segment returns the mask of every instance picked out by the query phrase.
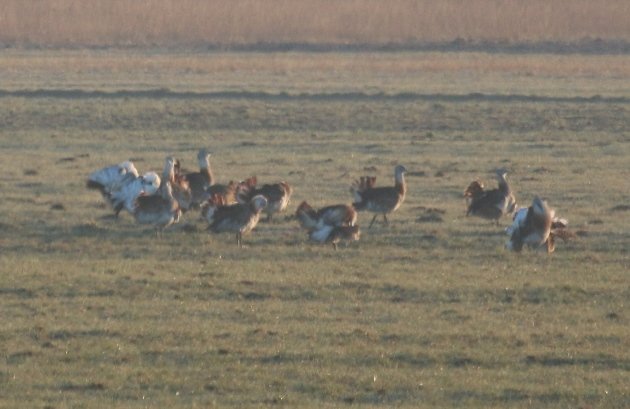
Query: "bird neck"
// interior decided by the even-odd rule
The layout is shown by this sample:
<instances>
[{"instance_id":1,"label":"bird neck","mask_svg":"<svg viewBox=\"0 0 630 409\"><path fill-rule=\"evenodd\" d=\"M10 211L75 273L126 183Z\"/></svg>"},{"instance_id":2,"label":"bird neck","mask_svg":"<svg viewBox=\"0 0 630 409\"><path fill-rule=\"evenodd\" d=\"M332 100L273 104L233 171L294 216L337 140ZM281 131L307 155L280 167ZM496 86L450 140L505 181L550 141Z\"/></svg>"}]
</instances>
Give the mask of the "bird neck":
<instances>
[{"instance_id":1,"label":"bird neck","mask_svg":"<svg viewBox=\"0 0 630 409\"><path fill-rule=\"evenodd\" d=\"M163 199L168 200L173 199L171 182L168 180L165 182L163 182L163 186L161 186L161 191Z\"/></svg>"},{"instance_id":2,"label":"bird neck","mask_svg":"<svg viewBox=\"0 0 630 409\"><path fill-rule=\"evenodd\" d=\"M403 172L395 175L395 186L400 194L403 195L406 193L406 183Z\"/></svg>"},{"instance_id":3,"label":"bird neck","mask_svg":"<svg viewBox=\"0 0 630 409\"><path fill-rule=\"evenodd\" d=\"M510 188L506 178L505 175L501 174L498 174L497 176L498 180L498 184L499 188L502 192L508 193L510 192Z\"/></svg>"},{"instance_id":4,"label":"bird neck","mask_svg":"<svg viewBox=\"0 0 630 409\"><path fill-rule=\"evenodd\" d=\"M200 167L200 172L206 179L208 183L208 185L212 185L214 183L214 179L211 167L208 159L206 158L201 160L200 161L199 163Z\"/></svg>"}]
</instances>

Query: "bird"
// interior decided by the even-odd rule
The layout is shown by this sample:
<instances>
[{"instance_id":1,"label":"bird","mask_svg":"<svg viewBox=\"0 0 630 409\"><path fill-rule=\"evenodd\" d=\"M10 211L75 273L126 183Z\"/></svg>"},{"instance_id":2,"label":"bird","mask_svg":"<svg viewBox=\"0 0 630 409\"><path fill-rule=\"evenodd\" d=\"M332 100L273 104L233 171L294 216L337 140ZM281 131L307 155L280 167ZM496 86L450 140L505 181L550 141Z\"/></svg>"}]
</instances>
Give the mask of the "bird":
<instances>
[{"instance_id":1,"label":"bird","mask_svg":"<svg viewBox=\"0 0 630 409\"><path fill-rule=\"evenodd\" d=\"M89 175L86 185L87 188L99 190L103 197L109 200L109 196L112 191L119 189L122 184L128 179L129 179L128 174L135 178L139 175L135 165L130 161L125 161L116 165L112 165L93 172Z\"/></svg>"},{"instance_id":2,"label":"bird","mask_svg":"<svg viewBox=\"0 0 630 409\"><path fill-rule=\"evenodd\" d=\"M478 180L471 182L464 192L464 196L467 204L466 215L468 216L472 215L487 219L492 220L498 225L500 218L504 215L512 213L516 208L517 205L515 197L507 181L507 171L504 169L497 169L496 174L498 181L498 187L490 190L485 190L482 182Z\"/></svg>"},{"instance_id":3,"label":"bird","mask_svg":"<svg viewBox=\"0 0 630 409\"><path fill-rule=\"evenodd\" d=\"M211 154L205 149L202 148L198 151L197 158L199 166L199 172L194 172L182 173L180 166L179 161L176 162L174 167L175 173L175 178L181 183L186 183L190 190L190 206L197 209L203 202L209 198L205 190L214 183L214 177L210 165L210 158Z\"/></svg>"},{"instance_id":4,"label":"bird","mask_svg":"<svg viewBox=\"0 0 630 409\"><path fill-rule=\"evenodd\" d=\"M547 246L549 252L553 252L555 248L556 239L559 238L566 242L576 237L576 234L568 228L568 221L569 220L555 216L552 220L551 228Z\"/></svg>"},{"instance_id":5,"label":"bird","mask_svg":"<svg viewBox=\"0 0 630 409\"><path fill-rule=\"evenodd\" d=\"M199 172L182 173L179 160L175 164L175 178L183 183L187 183L190 189L190 208L198 208L215 194L222 195L228 203L236 203L237 182L231 181L227 184L222 184L216 183L210 164L210 158L211 154L202 148L198 153L198 159L200 170Z\"/></svg>"},{"instance_id":6,"label":"bird","mask_svg":"<svg viewBox=\"0 0 630 409\"><path fill-rule=\"evenodd\" d=\"M134 178L128 176L129 181L118 190L111 194L111 201L117 216L123 208L133 215L136 207L136 199L140 196L151 196L158 193L158 191L163 185L164 181L169 181L172 193L174 182L174 170L176 159L171 156L165 158L165 163L163 169L161 178L154 172L148 172L141 177ZM182 196L181 192L182 188L178 183L176 185L178 196Z\"/></svg>"},{"instance_id":7,"label":"bird","mask_svg":"<svg viewBox=\"0 0 630 409\"><path fill-rule=\"evenodd\" d=\"M552 253L555 249L555 239L560 238L566 241L574 235L568 229L568 221L562 218L556 217L555 210L550 208L546 202L537 196L533 200L531 206L518 209L514 215L512 225L507 228L506 232L510 237L506 244L506 248L511 251L520 252L525 245L533 249L543 249L548 253Z\"/></svg>"},{"instance_id":8,"label":"bird","mask_svg":"<svg viewBox=\"0 0 630 409\"><path fill-rule=\"evenodd\" d=\"M357 218L357 212L352 206L341 204L327 206L317 210L310 206L307 201L303 201L297 208L296 215L302 227L308 230L315 229L324 225L337 226L352 226L356 224Z\"/></svg>"},{"instance_id":9,"label":"bird","mask_svg":"<svg viewBox=\"0 0 630 409\"><path fill-rule=\"evenodd\" d=\"M205 194L206 196L206 200L214 195L218 195L222 197L226 204L233 204L237 202L236 197L239 183L237 182L231 181L227 184L214 184L206 188Z\"/></svg>"},{"instance_id":10,"label":"bird","mask_svg":"<svg viewBox=\"0 0 630 409\"><path fill-rule=\"evenodd\" d=\"M267 216L266 221L271 222L273 214L283 211L287 208L292 192L292 188L288 183L284 181L272 184L265 184L260 187L257 186L257 180L256 176L252 176L244 181L240 182L237 191L236 199L238 203L248 203L254 197L260 195L264 196L267 200L267 206L263 209Z\"/></svg>"},{"instance_id":11,"label":"bird","mask_svg":"<svg viewBox=\"0 0 630 409\"><path fill-rule=\"evenodd\" d=\"M155 226L156 230L156 235L160 238L164 229L174 223L178 222L182 212L178 202L173 196L172 187L168 175L173 169L174 161L172 157L166 157L165 171L167 177L163 177L158 193L151 195L142 195L136 198L134 205L134 209L133 214L136 221L141 224L151 224Z\"/></svg>"},{"instance_id":12,"label":"bird","mask_svg":"<svg viewBox=\"0 0 630 409\"><path fill-rule=\"evenodd\" d=\"M352 225L336 226L323 224L323 226L313 229L309 231L309 238L313 241L321 243L332 243L334 249L337 250L337 245L341 240L350 241L357 241L360 237L360 230L358 225Z\"/></svg>"},{"instance_id":13,"label":"bird","mask_svg":"<svg viewBox=\"0 0 630 409\"><path fill-rule=\"evenodd\" d=\"M337 243L342 240L350 241L359 239L360 233L359 228L356 224L357 216L356 210L351 206L343 204L332 205L316 210L304 201L297 207L296 216L301 226L308 231L309 238L313 241L321 243L328 242L332 243L335 250L337 249Z\"/></svg>"},{"instance_id":14,"label":"bird","mask_svg":"<svg viewBox=\"0 0 630 409\"><path fill-rule=\"evenodd\" d=\"M173 196L177 201L183 213L189 210L193 205L193 194L188 179L179 175L178 170L180 163L178 159L172 156L165 158L165 165L162 178L168 179L171 185ZM170 163L172 160L172 166Z\"/></svg>"},{"instance_id":15,"label":"bird","mask_svg":"<svg viewBox=\"0 0 630 409\"><path fill-rule=\"evenodd\" d=\"M93 172L88 177L86 188L91 189L98 190L109 205L110 204L114 209L116 218L122 208L113 199L113 195L118 192L130 183L134 182L139 176L138 172L133 162L128 160L115 165L108 166ZM142 184L139 181L138 185Z\"/></svg>"},{"instance_id":16,"label":"bird","mask_svg":"<svg viewBox=\"0 0 630 409\"><path fill-rule=\"evenodd\" d=\"M236 233L236 240L238 248L242 247L242 236L248 233L255 228L259 221L261 211L268 205L268 200L262 195L256 195L247 203L241 203L227 204L221 195L215 195L202 205L202 215L209 224L208 230L215 233L230 232Z\"/></svg>"},{"instance_id":17,"label":"bird","mask_svg":"<svg viewBox=\"0 0 630 409\"><path fill-rule=\"evenodd\" d=\"M367 229L371 228L378 215L383 214L384 222L388 226L387 214L393 212L398 209L405 199L407 188L404 175L407 171L403 165L397 165L394 170L395 186L375 187L376 177L370 176L364 176L354 182L350 190L353 195L355 202L351 205L358 211L368 211L376 213Z\"/></svg>"},{"instance_id":18,"label":"bird","mask_svg":"<svg viewBox=\"0 0 630 409\"><path fill-rule=\"evenodd\" d=\"M129 173L126 179L126 183L122 184L117 190L112 191L109 197L109 201L112 206L117 217L123 209L127 210L130 214L134 213L136 198L142 195L149 196L157 193L162 181L156 172L150 171L141 176L135 177Z\"/></svg>"}]
</instances>

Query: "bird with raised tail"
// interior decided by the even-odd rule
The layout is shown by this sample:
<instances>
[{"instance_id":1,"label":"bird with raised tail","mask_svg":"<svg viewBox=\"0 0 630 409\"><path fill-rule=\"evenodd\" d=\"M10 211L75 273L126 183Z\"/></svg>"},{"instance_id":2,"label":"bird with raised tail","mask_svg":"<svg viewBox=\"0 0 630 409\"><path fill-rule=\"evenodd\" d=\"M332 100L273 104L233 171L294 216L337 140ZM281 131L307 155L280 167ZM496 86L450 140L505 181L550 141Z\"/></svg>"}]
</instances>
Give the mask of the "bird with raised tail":
<instances>
[{"instance_id":1,"label":"bird with raised tail","mask_svg":"<svg viewBox=\"0 0 630 409\"><path fill-rule=\"evenodd\" d=\"M126 205L125 197L132 196L127 208L131 211L133 201L137 196L143 192L147 192L154 193L160 185L159 177L153 172L149 172L140 177L134 164L130 161L125 161L119 164L106 167L93 172L89 176L86 184L87 188L98 190L106 201L114 210L116 217L120 212Z\"/></svg>"},{"instance_id":2,"label":"bird with raised tail","mask_svg":"<svg viewBox=\"0 0 630 409\"><path fill-rule=\"evenodd\" d=\"M135 178L130 175L127 183L122 185L119 189L112 192L110 196L110 202L115 212L117 217L123 208L133 215L135 210L135 202L138 197L143 196L150 196L156 194L163 180L154 172L148 172L143 175Z\"/></svg>"},{"instance_id":3,"label":"bird with raised tail","mask_svg":"<svg viewBox=\"0 0 630 409\"><path fill-rule=\"evenodd\" d=\"M138 177L138 172L134 164L130 161L125 161L119 164L106 167L93 172L89 176L86 184L87 188L99 190L105 199L109 201L110 192L120 189L120 187L128 182L128 181Z\"/></svg>"},{"instance_id":4,"label":"bird with raised tail","mask_svg":"<svg viewBox=\"0 0 630 409\"><path fill-rule=\"evenodd\" d=\"M119 191L112 193L112 200L115 210L119 211L123 207L133 215L137 207L136 199L141 196L152 196L157 194L159 189L163 186L164 182L168 181L170 185L171 193L177 192L176 200L185 198L185 185L184 187L174 182L174 171L177 161L174 157L168 155L165 160L161 178L154 172L150 172L124 186ZM187 202L183 201L184 207L178 202L180 210L186 206Z\"/></svg>"},{"instance_id":5,"label":"bird with raised tail","mask_svg":"<svg viewBox=\"0 0 630 409\"><path fill-rule=\"evenodd\" d=\"M255 228L259 221L261 212L267 205L268 201L264 196L260 195L255 196L247 203L226 204L222 196L216 194L206 202L202 207L202 216L205 218L209 225L208 229L214 233L231 232L236 233L236 242L238 247L242 247L242 236L250 232Z\"/></svg>"},{"instance_id":6,"label":"bird with raised tail","mask_svg":"<svg viewBox=\"0 0 630 409\"><path fill-rule=\"evenodd\" d=\"M394 212L400 207L405 198L407 187L404 176L407 171L403 165L397 165L394 170L394 176L395 182L394 186L375 187L376 177L365 176L354 182L350 190L353 195L354 199L353 207L358 211L367 211L376 213L372 219L368 228L372 226L379 214L383 215L385 225L389 224L387 214Z\"/></svg>"},{"instance_id":7,"label":"bird with raised tail","mask_svg":"<svg viewBox=\"0 0 630 409\"><path fill-rule=\"evenodd\" d=\"M507 228L506 231L510 238L506 244L506 248L511 251L520 252L524 246L534 249L543 249L548 253L555 251L555 244L556 238L560 238L565 241L573 237L575 235L568 230L568 223L566 219L560 218L555 215L555 210L550 208L547 203L538 197L533 198L532 205L526 208L521 208L515 212L512 225Z\"/></svg>"},{"instance_id":8,"label":"bird with raised tail","mask_svg":"<svg viewBox=\"0 0 630 409\"><path fill-rule=\"evenodd\" d=\"M336 251L337 245L340 241L355 241L359 239L360 235L359 227L356 223L357 217L357 213L352 206L342 204L327 206L316 210L304 200L299 206L296 212L296 216L302 227L308 231L309 238L313 241L321 243L331 243Z\"/></svg>"},{"instance_id":9,"label":"bird with raised tail","mask_svg":"<svg viewBox=\"0 0 630 409\"><path fill-rule=\"evenodd\" d=\"M504 169L497 169L496 174L498 181L498 187L490 190L485 190L483 183L477 180L471 182L464 192L464 196L467 204L466 215L468 216L472 215L491 220L498 224L499 219L504 215L512 213L516 207L516 200L510 186L507 181L507 171Z\"/></svg>"},{"instance_id":10,"label":"bird with raised tail","mask_svg":"<svg viewBox=\"0 0 630 409\"><path fill-rule=\"evenodd\" d=\"M267 199L267 206L263 209L267 216L266 221L271 221L274 214L284 211L287 207L292 193L292 188L288 183L284 181L272 184L265 184L259 187L257 185L257 179L255 175L240 183L237 189L237 194L236 198L238 203L245 204L250 202L253 197L261 195Z\"/></svg>"}]
</instances>

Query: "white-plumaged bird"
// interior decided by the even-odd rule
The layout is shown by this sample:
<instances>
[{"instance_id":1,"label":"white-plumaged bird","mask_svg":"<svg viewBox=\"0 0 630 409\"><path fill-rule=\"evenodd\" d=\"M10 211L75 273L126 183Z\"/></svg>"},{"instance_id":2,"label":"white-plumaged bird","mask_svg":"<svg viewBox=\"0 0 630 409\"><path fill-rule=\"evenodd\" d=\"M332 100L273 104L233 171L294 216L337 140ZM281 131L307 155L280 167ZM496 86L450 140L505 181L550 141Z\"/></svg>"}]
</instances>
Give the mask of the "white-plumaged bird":
<instances>
[{"instance_id":1,"label":"white-plumaged bird","mask_svg":"<svg viewBox=\"0 0 630 409\"><path fill-rule=\"evenodd\" d=\"M99 190L106 200L111 192L120 188L120 186L126 183L130 175L134 178L138 177L138 172L134 165L131 161L125 161L119 164L106 167L93 172L89 176L86 184L88 188Z\"/></svg>"},{"instance_id":2,"label":"white-plumaged bird","mask_svg":"<svg viewBox=\"0 0 630 409\"><path fill-rule=\"evenodd\" d=\"M106 167L93 172L89 176L86 184L86 188L98 190L109 205L113 207L117 217L122 207L112 197L114 193L119 191L138 178L138 172L132 161L125 161L119 164Z\"/></svg>"},{"instance_id":3,"label":"white-plumaged bird","mask_svg":"<svg viewBox=\"0 0 630 409\"><path fill-rule=\"evenodd\" d=\"M538 197L535 197L530 207L522 208L515 212L512 225L507 228L506 231L510 238L506 244L506 248L511 251L520 252L524 246L534 249L543 249L548 253L555 251L555 239L560 238L566 241L574 235L568 230L568 223L566 219L560 218L555 216L555 210L548 207L547 203Z\"/></svg>"},{"instance_id":4,"label":"white-plumaged bird","mask_svg":"<svg viewBox=\"0 0 630 409\"><path fill-rule=\"evenodd\" d=\"M156 194L160 186L162 181L157 173L150 171L141 176L135 177L129 174L127 183L123 184L116 190L111 192L110 197L110 202L115 212L116 216L117 216L123 208L133 215L135 208L135 202L138 197L143 195L148 196Z\"/></svg>"}]
</instances>

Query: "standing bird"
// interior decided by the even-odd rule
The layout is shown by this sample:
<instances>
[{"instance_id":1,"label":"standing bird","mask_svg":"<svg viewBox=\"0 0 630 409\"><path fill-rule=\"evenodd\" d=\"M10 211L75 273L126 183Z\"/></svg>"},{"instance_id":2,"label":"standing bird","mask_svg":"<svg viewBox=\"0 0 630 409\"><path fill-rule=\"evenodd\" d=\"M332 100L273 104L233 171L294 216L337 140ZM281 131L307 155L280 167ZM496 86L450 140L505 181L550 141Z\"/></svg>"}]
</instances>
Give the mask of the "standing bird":
<instances>
[{"instance_id":1,"label":"standing bird","mask_svg":"<svg viewBox=\"0 0 630 409\"><path fill-rule=\"evenodd\" d=\"M490 190L484 190L484 186L482 182L476 180L470 183L464 193L467 204L466 216L473 215L490 220L494 220L497 225L499 220L502 216L513 212L516 207L516 201L511 189L507 181L507 171L503 169L497 169L496 174L498 181L498 188Z\"/></svg>"},{"instance_id":2,"label":"standing bird","mask_svg":"<svg viewBox=\"0 0 630 409\"><path fill-rule=\"evenodd\" d=\"M155 226L157 236L161 237L163 230L170 225L179 221L181 214L181 210L177 201L173 196L171 183L168 177L162 179L161 185L157 194L139 196L136 200L133 214L137 222L141 224L151 224ZM165 173L169 173L173 171L174 159L171 157L166 158Z\"/></svg>"},{"instance_id":3,"label":"standing bird","mask_svg":"<svg viewBox=\"0 0 630 409\"><path fill-rule=\"evenodd\" d=\"M242 247L242 236L248 233L255 228L260 218L260 213L267 205L268 201L264 196L260 195L254 196L249 203L226 204L222 196L216 194L206 202L202 207L202 216L206 219L209 224L208 229L215 233L228 232L232 232L236 233L236 241L238 247Z\"/></svg>"},{"instance_id":4,"label":"standing bird","mask_svg":"<svg viewBox=\"0 0 630 409\"><path fill-rule=\"evenodd\" d=\"M188 186L190 191L190 208L198 208L215 194L223 196L226 202L230 204L236 202L236 195L238 183L231 181L228 185L221 184L217 184L210 165L210 158L211 154L202 148L198 153L199 172L193 172L182 174L178 161L176 161L175 172L175 177L179 182Z\"/></svg>"},{"instance_id":5,"label":"standing bird","mask_svg":"<svg viewBox=\"0 0 630 409\"><path fill-rule=\"evenodd\" d=\"M257 188L257 177L253 176L239 184L236 198L238 202L243 204L248 203L256 196L261 195L267 199L267 206L263 209L267 216L266 221L270 222L273 214L278 213L286 209L288 205L290 197L292 193L292 188L288 183L284 181L272 184L265 184Z\"/></svg>"},{"instance_id":6,"label":"standing bird","mask_svg":"<svg viewBox=\"0 0 630 409\"><path fill-rule=\"evenodd\" d=\"M172 190L173 196L177 201L182 212L186 212L191 208L193 195L188 179L179 175L180 162L173 156L165 158L165 165L162 178L169 180ZM171 166L169 161L173 161L173 165Z\"/></svg>"},{"instance_id":7,"label":"standing bird","mask_svg":"<svg viewBox=\"0 0 630 409\"><path fill-rule=\"evenodd\" d=\"M197 156L199 167L199 172L191 172L182 174L177 162L175 169L175 177L188 185L191 197L190 202L190 207L198 208L208 197L205 190L214 183L214 179L210 165L210 153L205 149L200 149Z\"/></svg>"},{"instance_id":8,"label":"standing bird","mask_svg":"<svg viewBox=\"0 0 630 409\"><path fill-rule=\"evenodd\" d=\"M321 243L331 242L336 251L338 242L342 240L352 241L359 239L360 235L359 227L356 223L357 217L357 213L353 207L343 204L327 206L317 210L313 208L304 200L298 208L296 212L296 216L301 226L307 230L311 240Z\"/></svg>"},{"instance_id":9,"label":"standing bird","mask_svg":"<svg viewBox=\"0 0 630 409\"><path fill-rule=\"evenodd\" d=\"M353 207L358 211L365 210L376 213L373 218L368 228L370 228L379 214L383 214L384 222L388 226L387 214L393 212L398 209L404 200L407 188L404 175L407 171L405 167L401 165L397 165L394 171L395 185L386 187L374 187L376 177L362 177L354 183L350 189L354 197Z\"/></svg>"}]
</instances>

